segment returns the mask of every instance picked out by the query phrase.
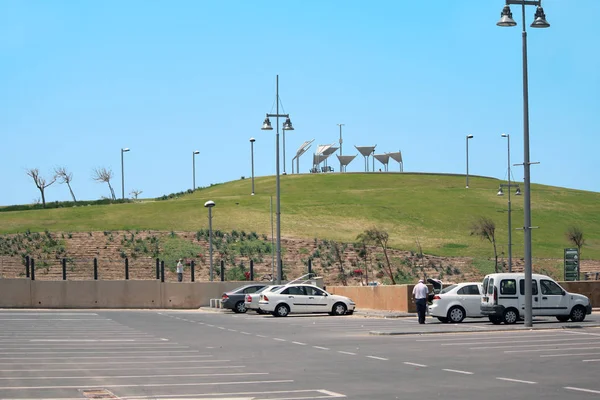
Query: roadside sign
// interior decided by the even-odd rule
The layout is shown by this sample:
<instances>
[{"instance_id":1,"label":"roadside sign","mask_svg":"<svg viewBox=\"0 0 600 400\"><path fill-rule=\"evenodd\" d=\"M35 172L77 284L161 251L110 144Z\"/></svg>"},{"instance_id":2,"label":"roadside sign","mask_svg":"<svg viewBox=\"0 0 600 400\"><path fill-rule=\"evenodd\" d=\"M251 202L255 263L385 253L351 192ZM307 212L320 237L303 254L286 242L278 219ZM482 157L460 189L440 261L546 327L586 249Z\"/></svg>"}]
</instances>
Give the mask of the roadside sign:
<instances>
[{"instance_id":1,"label":"roadside sign","mask_svg":"<svg viewBox=\"0 0 600 400\"><path fill-rule=\"evenodd\" d=\"M577 248L564 248L564 281L574 281L579 280L579 256Z\"/></svg>"}]
</instances>

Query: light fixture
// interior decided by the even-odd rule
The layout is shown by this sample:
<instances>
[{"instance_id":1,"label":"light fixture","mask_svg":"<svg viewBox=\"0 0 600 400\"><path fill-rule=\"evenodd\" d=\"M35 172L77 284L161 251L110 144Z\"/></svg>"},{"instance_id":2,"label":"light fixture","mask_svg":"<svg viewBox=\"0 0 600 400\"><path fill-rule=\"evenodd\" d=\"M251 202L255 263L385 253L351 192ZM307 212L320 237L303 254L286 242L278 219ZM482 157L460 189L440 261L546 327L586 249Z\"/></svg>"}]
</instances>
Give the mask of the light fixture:
<instances>
[{"instance_id":1,"label":"light fixture","mask_svg":"<svg viewBox=\"0 0 600 400\"><path fill-rule=\"evenodd\" d=\"M290 118L288 117L285 122L283 126L283 130L294 130L294 129L291 122Z\"/></svg>"},{"instance_id":2,"label":"light fixture","mask_svg":"<svg viewBox=\"0 0 600 400\"><path fill-rule=\"evenodd\" d=\"M501 13L501 17L500 21L496 24L497 26L506 27L512 27L517 25L517 23L513 20L512 15L509 5L505 5Z\"/></svg>"},{"instance_id":3,"label":"light fixture","mask_svg":"<svg viewBox=\"0 0 600 400\"><path fill-rule=\"evenodd\" d=\"M264 120L261 130L273 130L271 123L268 117Z\"/></svg>"},{"instance_id":4,"label":"light fixture","mask_svg":"<svg viewBox=\"0 0 600 400\"><path fill-rule=\"evenodd\" d=\"M500 186L498 191L497 194L499 196L503 196L504 194L501 186Z\"/></svg>"},{"instance_id":5,"label":"light fixture","mask_svg":"<svg viewBox=\"0 0 600 400\"><path fill-rule=\"evenodd\" d=\"M520 196L521 194L521 192L520 187L517 187L515 194L515 195Z\"/></svg>"},{"instance_id":6,"label":"light fixture","mask_svg":"<svg viewBox=\"0 0 600 400\"><path fill-rule=\"evenodd\" d=\"M535 14L534 21L530 26L533 28L547 28L551 25L547 22L545 14L542 7L538 6Z\"/></svg>"}]
</instances>

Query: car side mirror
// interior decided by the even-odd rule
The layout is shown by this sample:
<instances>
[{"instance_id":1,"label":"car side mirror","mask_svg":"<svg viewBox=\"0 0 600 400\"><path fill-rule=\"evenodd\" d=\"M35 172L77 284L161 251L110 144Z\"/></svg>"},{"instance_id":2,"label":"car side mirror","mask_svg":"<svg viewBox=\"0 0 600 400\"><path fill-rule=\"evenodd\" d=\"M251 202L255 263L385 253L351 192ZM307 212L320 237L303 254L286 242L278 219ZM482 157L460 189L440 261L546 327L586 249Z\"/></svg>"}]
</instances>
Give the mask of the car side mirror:
<instances>
[{"instance_id":1,"label":"car side mirror","mask_svg":"<svg viewBox=\"0 0 600 400\"><path fill-rule=\"evenodd\" d=\"M566 291L564 290L563 289L561 293L563 297L564 296L566 295Z\"/></svg>"}]
</instances>

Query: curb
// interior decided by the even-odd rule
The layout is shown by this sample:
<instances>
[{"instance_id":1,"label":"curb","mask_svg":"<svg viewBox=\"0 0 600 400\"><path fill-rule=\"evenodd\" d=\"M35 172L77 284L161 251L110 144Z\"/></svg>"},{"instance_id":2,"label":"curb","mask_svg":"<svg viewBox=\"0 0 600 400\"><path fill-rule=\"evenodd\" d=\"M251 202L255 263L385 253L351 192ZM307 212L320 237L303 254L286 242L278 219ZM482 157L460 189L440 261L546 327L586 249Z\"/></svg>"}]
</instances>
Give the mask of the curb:
<instances>
[{"instance_id":1,"label":"curb","mask_svg":"<svg viewBox=\"0 0 600 400\"><path fill-rule=\"evenodd\" d=\"M545 326L523 327L525 326L510 328L494 328L482 330L450 330L426 331L370 331L368 335L383 336L417 335L439 334L460 333L472 333L479 332L477 333L500 332L521 331L544 330L574 329L580 329L594 327L600 327L600 322L587 325L564 325L548 327L549 326Z\"/></svg>"}]
</instances>

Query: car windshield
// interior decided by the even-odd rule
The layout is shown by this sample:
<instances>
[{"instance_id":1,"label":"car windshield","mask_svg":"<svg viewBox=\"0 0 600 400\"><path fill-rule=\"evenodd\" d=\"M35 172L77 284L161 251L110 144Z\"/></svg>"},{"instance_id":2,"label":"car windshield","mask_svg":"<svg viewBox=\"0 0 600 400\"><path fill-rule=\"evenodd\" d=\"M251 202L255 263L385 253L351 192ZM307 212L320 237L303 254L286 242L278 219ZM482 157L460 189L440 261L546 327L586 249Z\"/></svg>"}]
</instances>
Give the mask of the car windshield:
<instances>
[{"instance_id":1,"label":"car windshield","mask_svg":"<svg viewBox=\"0 0 600 400\"><path fill-rule=\"evenodd\" d=\"M451 285L443 289L440 293L441 294L447 293L451 291L452 290L458 286L455 284L453 285Z\"/></svg>"}]
</instances>

